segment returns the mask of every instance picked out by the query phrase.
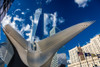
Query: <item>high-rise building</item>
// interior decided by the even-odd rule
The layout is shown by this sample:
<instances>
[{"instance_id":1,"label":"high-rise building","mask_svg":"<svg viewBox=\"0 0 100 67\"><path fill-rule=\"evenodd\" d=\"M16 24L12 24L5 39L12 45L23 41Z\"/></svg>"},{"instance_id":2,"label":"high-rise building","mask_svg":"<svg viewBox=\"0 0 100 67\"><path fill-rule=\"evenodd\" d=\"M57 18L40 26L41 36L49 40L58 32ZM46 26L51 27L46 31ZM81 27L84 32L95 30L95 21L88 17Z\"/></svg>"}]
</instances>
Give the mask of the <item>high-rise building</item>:
<instances>
[{"instance_id":1,"label":"high-rise building","mask_svg":"<svg viewBox=\"0 0 100 67\"><path fill-rule=\"evenodd\" d=\"M4 63L0 57L0 67L4 67ZM0 53L1 53L1 52L0 51ZM1 56L1 55L0 54L0 56Z\"/></svg>"},{"instance_id":2,"label":"high-rise building","mask_svg":"<svg viewBox=\"0 0 100 67\"><path fill-rule=\"evenodd\" d=\"M61 54L57 54L58 62L58 67L63 67L67 65L68 64L67 61L67 57L65 53L59 53Z\"/></svg>"},{"instance_id":3,"label":"high-rise building","mask_svg":"<svg viewBox=\"0 0 100 67\"><path fill-rule=\"evenodd\" d=\"M58 62L57 53L56 53L53 58L51 63L51 67L58 67Z\"/></svg>"},{"instance_id":4,"label":"high-rise building","mask_svg":"<svg viewBox=\"0 0 100 67\"><path fill-rule=\"evenodd\" d=\"M0 67L4 67L4 63L1 58L2 56L1 50L0 52Z\"/></svg>"},{"instance_id":5,"label":"high-rise building","mask_svg":"<svg viewBox=\"0 0 100 67\"><path fill-rule=\"evenodd\" d=\"M56 53L53 58L51 63L51 67L58 67L58 64L57 53ZM55 25L51 30L50 32L50 36L51 36L57 33Z\"/></svg>"},{"instance_id":6,"label":"high-rise building","mask_svg":"<svg viewBox=\"0 0 100 67\"><path fill-rule=\"evenodd\" d=\"M13 55L14 54L13 49L10 43L11 42L8 42L8 39L7 42L9 43L5 43L0 44L0 67L4 67L5 63L6 64L8 65Z\"/></svg>"},{"instance_id":7,"label":"high-rise building","mask_svg":"<svg viewBox=\"0 0 100 67\"><path fill-rule=\"evenodd\" d=\"M69 50L69 52L71 63L71 64L67 66L69 67L81 67L79 66L86 67L93 67L95 65L100 66L100 60L97 56L91 57L93 56L89 56L85 57L84 53L88 53L98 55L96 54L100 54L100 35L95 36L94 38L90 39L90 43L88 43L82 47L78 47L72 48L74 49ZM83 54L82 56L84 57L79 56L77 53L78 52L80 52L82 50ZM78 49L80 48L80 50ZM79 50L80 51L78 51L78 50Z\"/></svg>"},{"instance_id":8,"label":"high-rise building","mask_svg":"<svg viewBox=\"0 0 100 67\"><path fill-rule=\"evenodd\" d=\"M11 5L14 0L0 0L0 22L1 22L7 12Z\"/></svg>"},{"instance_id":9,"label":"high-rise building","mask_svg":"<svg viewBox=\"0 0 100 67\"><path fill-rule=\"evenodd\" d=\"M0 0L0 40L1 38L1 21L2 21L4 17L11 5L14 0Z\"/></svg>"},{"instance_id":10,"label":"high-rise building","mask_svg":"<svg viewBox=\"0 0 100 67\"><path fill-rule=\"evenodd\" d=\"M1 22L6 14L11 5L14 0L0 0L0 40L1 38ZM3 59L0 59L0 67L4 67L4 64ZM2 58L2 55L0 55L0 58ZM2 54L1 51L0 54Z\"/></svg>"},{"instance_id":11,"label":"high-rise building","mask_svg":"<svg viewBox=\"0 0 100 67\"><path fill-rule=\"evenodd\" d=\"M57 51L53 58L51 63L51 67L65 67L67 64L66 54L65 53L59 54L57 54ZM51 30L50 32L50 36L51 36L57 33L59 30L55 25Z\"/></svg>"},{"instance_id":12,"label":"high-rise building","mask_svg":"<svg viewBox=\"0 0 100 67\"><path fill-rule=\"evenodd\" d=\"M92 52L93 50L95 54L100 54L100 35L98 35L96 36L90 40L91 43L94 48L92 48Z\"/></svg>"},{"instance_id":13,"label":"high-rise building","mask_svg":"<svg viewBox=\"0 0 100 67\"><path fill-rule=\"evenodd\" d=\"M76 45L76 47L70 50L69 51L69 52L71 63L75 63L81 61L79 60L84 60L84 56L82 54L79 58L78 53L78 52L82 52L82 51L81 47L77 47Z\"/></svg>"}]
</instances>

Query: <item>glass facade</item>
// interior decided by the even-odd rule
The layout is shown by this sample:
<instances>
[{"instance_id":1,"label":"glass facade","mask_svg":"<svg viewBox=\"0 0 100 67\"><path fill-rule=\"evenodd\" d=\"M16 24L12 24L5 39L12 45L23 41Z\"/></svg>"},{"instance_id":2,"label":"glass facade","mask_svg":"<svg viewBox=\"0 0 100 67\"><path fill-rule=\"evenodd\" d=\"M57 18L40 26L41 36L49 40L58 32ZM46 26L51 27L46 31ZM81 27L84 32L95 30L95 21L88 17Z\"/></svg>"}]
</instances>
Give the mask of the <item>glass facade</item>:
<instances>
[{"instance_id":1,"label":"glass facade","mask_svg":"<svg viewBox=\"0 0 100 67\"><path fill-rule=\"evenodd\" d=\"M6 14L11 5L14 0L0 0L0 40L1 38L1 22ZM4 63L1 58L2 58L1 51L0 53L0 67L4 67L5 64Z\"/></svg>"},{"instance_id":2,"label":"glass facade","mask_svg":"<svg viewBox=\"0 0 100 67\"><path fill-rule=\"evenodd\" d=\"M0 22L1 22L7 12L11 5L14 0L0 0Z\"/></svg>"},{"instance_id":3,"label":"glass facade","mask_svg":"<svg viewBox=\"0 0 100 67\"><path fill-rule=\"evenodd\" d=\"M53 58L51 63L51 67L58 67L58 64L57 53L56 53ZM56 35L56 27L53 27L50 32L50 36L54 35L55 33Z\"/></svg>"}]
</instances>

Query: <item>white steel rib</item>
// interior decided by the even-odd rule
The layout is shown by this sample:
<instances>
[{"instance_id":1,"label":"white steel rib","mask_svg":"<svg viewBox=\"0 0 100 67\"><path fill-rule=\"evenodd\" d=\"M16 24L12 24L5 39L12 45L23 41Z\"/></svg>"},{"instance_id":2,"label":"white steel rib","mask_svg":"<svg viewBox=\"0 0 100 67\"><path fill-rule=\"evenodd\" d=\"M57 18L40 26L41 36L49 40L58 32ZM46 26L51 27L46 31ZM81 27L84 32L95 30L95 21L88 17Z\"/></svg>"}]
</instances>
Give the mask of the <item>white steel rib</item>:
<instances>
[{"instance_id":1,"label":"white steel rib","mask_svg":"<svg viewBox=\"0 0 100 67\"><path fill-rule=\"evenodd\" d=\"M85 22L77 24L66 29L52 36L47 38L35 43L36 45L36 50L32 50L31 48L31 52L29 49L28 51L28 44L26 40L20 35L19 34L19 33L14 30L10 25L6 25L4 29L3 29L6 35L10 41L15 47L18 52L19 55L24 64L25 64L30 67L50 67L51 62L54 55L58 50L73 38L89 26L94 22L92 21L88 21L90 22Z\"/></svg>"}]
</instances>

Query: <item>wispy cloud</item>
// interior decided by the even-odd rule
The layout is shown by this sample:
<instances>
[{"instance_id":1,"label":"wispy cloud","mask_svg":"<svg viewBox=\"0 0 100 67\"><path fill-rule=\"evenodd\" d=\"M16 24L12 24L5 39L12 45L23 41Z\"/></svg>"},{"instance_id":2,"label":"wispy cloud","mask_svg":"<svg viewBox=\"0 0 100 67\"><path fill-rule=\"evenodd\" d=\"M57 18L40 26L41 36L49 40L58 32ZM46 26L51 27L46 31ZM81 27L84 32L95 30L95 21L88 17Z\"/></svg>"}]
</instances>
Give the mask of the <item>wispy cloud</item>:
<instances>
[{"instance_id":1,"label":"wispy cloud","mask_svg":"<svg viewBox=\"0 0 100 67\"><path fill-rule=\"evenodd\" d=\"M22 34L21 33L18 29L16 22L17 21L21 22L25 20L21 18L18 17L20 16L16 15L15 17L9 16L11 15L6 15L2 21L3 22L1 22L3 27L6 27L4 26L8 24L11 25L17 32L18 30L18 33ZM13 21L10 20L13 18Z\"/></svg>"},{"instance_id":2,"label":"wispy cloud","mask_svg":"<svg viewBox=\"0 0 100 67\"><path fill-rule=\"evenodd\" d=\"M21 12L22 15L26 14L24 13L26 12Z\"/></svg>"},{"instance_id":3,"label":"wispy cloud","mask_svg":"<svg viewBox=\"0 0 100 67\"><path fill-rule=\"evenodd\" d=\"M75 2L76 3L77 3L79 7L83 7L83 8L87 6L89 4L86 4L92 0L74 0Z\"/></svg>"},{"instance_id":4,"label":"wispy cloud","mask_svg":"<svg viewBox=\"0 0 100 67\"><path fill-rule=\"evenodd\" d=\"M34 0L37 2L35 3L39 5L44 2L46 4L48 4L52 2L54 0L43 0L45 1L41 0Z\"/></svg>"},{"instance_id":5,"label":"wispy cloud","mask_svg":"<svg viewBox=\"0 0 100 67\"><path fill-rule=\"evenodd\" d=\"M62 17L61 16L58 20L60 24L61 23L65 22L65 19Z\"/></svg>"},{"instance_id":6,"label":"wispy cloud","mask_svg":"<svg viewBox=\"0 0 100 67\"><path fill-rule=\"evenodd\" d=\"M22 35L23 35L25 31L30 31L31 29L30 30L30 25L28 24L25 26L23 23L21 30L20 31ZM27 33L24 35L28 36L30 35L27 35Z\"/></svg>"},{"instance_id":7,"label":"wispy cloud","mask_svg":"<svg viewBox=\"0 0 100 67\"><path fill-rule=\"evenodd\" d=\"M27 36L29 37L25 40L30 41L31 37L30 38L31 33L26 33L26 37Z\"/></svg>"},{"instance_id":8,"label":"wispy cloud","mask_svg":"<svg viewBox=\"0 0 100 67\"><path fill-rule=\"evenodd\" d=\"M17 9L13 12L20 11L21 11L21 9Z\"/></svg>"},{"instance_id":9,"label":"wispy cloud","mask_svg":"<svg viewBox=\"0 0 100 67\"><path fill-rule=\"evenodd\" d=\"M6 15L2 21L1 24L2 22L3 27L8 24L12 25L13 29L14 28L16 27L15 22L17 21L21 22L25 20L23 19L18 17L20 16L16 15L15 17L9 16L11 15ZM13 21L11 23L11 19L13 18Z\"/></svg>"},{"instance_id":10,"label":"wispy cloud","mask_svg":"<svg viewBox=\"0 0 100 67\"><path fill-rule=\"evenodd\" d=\"M46 0L46 2L47 4L53 1L51 0Z\"/></svg>"},{"instance_id":11,"label":"wispy cloud","mask_svg":"<svg viewBox=\"0 0 100 67\"><path fill-rule=\"evenodd\" d=\"M21 18L17 15L14 17L13 18L14 23L16 21L17 21L21 22L25 20Z\"/></svg>"},{"instance_id":12,"label":"wispy cloud","mask_svg":"<svg viewBox=\"0 0 100 67\"><path fill-rule=\"evenodd\" d=\"M21 17L19 17L19 15L14 15L14 16L7 15L4 17L3 21L1 22L3 27L5 27L5 25L9 24L10 25L20 34L24 37L27 36L28 38L25 40L30 41L31 37L30 35L32 35L32 33L35 32L39 21L39 19L42 12L42 9L40 8L39 9L36 9L35 14L33 16L30 16L30 18L29 18L31 21L32 22L32 26L30 24L23 24L24 21L24 19L21 18ZM16 9L13 13L20 11L21 12L21 14L25 14L26 13L21 11L21 9ZM36 36L36 41L39 41L40 40L39 37ZM29 11L29 9L26 9L26 11ZM18 25L19 23L18 22L20 22L20 25ZM19 27L21 28L19 29ZM34 26L32 27L32 26Z\"/></svg>"},{"instance_id":13,"label":"wispy cloud","mask_svg":"<svg viewBox=\"0 0 100 67\"><path fill-rule=\"evenodd\" d=\"M17 11L21 11L21 9L17 9L13 12L16 13Z\"/></svg>"},{"instance_id":14,"label":"wispy cloud","mask_svg":"<svg viewBox=\"0 0 100 67\"><path fill-rule=\"evenodd\" d=\"M8 24L11 23L11 18L13 18L9 15L6 15L2 21L1 24L2 22L3 27Z\"/></svg>"},{"instance_id":15,"label":"wispy cloud","mask_svg":"<svg viewBox=\"0 0 100 67\"><path fill-rule=\"evenodd\" d=\"M31 9L26 8L28 9L24 10L17 8L19 9L16 9L13 13L12 11L12 15L16 15L17 13L17 12L23 15L27 14L30 10Z\"/></svg>"}]
</instances>

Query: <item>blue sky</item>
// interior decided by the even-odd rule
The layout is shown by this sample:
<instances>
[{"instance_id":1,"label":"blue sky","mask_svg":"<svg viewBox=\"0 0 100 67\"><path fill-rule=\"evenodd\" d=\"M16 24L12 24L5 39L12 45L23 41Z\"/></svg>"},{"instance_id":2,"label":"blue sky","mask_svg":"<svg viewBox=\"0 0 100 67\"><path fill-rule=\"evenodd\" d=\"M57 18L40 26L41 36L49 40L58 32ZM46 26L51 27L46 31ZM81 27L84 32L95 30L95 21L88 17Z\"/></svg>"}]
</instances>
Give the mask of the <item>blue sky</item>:
<instances>
[{"instance_id":1,"label":"blue sky","mask_svg":"<svg viewBox=\"0 0 100 67\"><path fill-rule=\"evenodd\" d=\"M62 30L71 26L75 24L80 23L86 21L91 21L95 20L96 22L92 25L82 32L59 50L58 53L66 53L68 56L68 50L69 50L75 47L76 45L77 47L79 42L81 46L85 45L88 41L89 43L90 38L92 38L96 35L100 33L100 0L29 0L31 1L27 0L15 0L7 14L2 23L6 23L5 20L13 26L25 39L27 39L30 37L25 35L29 35L32 23L32 20L33 19L34 20L34 14L37 9L42 8L42 14L40 16L37 30L36 32L37 40L40 40L45 38L49 36L49 34L45 34L45 32L47 32L52 28L54 24L61 30ZM46 21L45 20L46 24L44 22L44 17L45 19L47 14L48 17ZM6 39L4 38L1 39L3 40L0 40L0 42L2 42ZM3 31L2 33L2 37L5 37L4 36ZM32 18L32 19L30 19L31 16ZM56 17L56 19L53 18ZM53 21L56 20L55 22ZM44 26L45 25L47 26Z\"/></svg>"}]
</instances>

